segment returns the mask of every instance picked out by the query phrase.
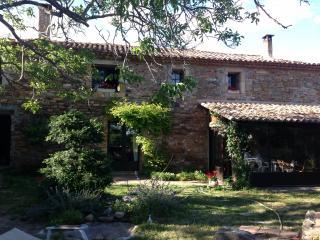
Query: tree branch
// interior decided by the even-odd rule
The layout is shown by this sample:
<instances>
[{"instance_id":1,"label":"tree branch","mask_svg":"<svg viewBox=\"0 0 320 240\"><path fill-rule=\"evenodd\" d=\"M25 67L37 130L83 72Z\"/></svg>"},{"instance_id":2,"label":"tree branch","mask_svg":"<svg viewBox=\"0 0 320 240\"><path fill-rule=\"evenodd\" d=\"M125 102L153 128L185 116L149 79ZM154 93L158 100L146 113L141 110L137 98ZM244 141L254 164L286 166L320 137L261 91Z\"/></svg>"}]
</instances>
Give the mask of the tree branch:
<instances>
[{"instance_id":1,"label":"tree branch","mask_svg":"<svg viewBox=\"0 0 320 240\"><path fill-rule=\"evenodd\" d=\"M22 6L27 5L32 5L40 7L46 7L47 5L48 4L40 3L35 1L29 0L21 0L23 1L19 1L5 4L1 4L0 6L0 10L10 9L10 8Z\"/></svg>"},{"instance_id":2,"label":"tree branch","mask_svg":"<svg viewBox=\"0 0 320 240\"><path fill-rule=\"evenodd\" d=\"M259 0L254 0L255 5L265 13L267 17L274 21L275 23L279 25L283 28L286 29L292 26L293 25L285 25L280 22L280 21L273 17L271 15L265 8L264 5L261 4Z\"/></svg>"}]
</instances>

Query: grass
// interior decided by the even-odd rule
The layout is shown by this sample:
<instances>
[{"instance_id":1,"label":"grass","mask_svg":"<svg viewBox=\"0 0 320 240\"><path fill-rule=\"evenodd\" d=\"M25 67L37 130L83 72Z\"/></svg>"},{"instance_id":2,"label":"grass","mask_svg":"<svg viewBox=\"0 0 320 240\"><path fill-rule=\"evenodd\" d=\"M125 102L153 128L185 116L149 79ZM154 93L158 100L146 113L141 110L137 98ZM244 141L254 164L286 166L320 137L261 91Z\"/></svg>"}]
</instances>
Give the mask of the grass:
<instances>
[{"instance_id":1,"label":"grass","mask_svg":"<svg viewBox=\"0 0 320 240\"><path fill-rule=\"evenodd\" d=\"M238 226L245 225L266 226L279 228L279 222L275 213L263 207L260 203L277 211L280 215L285 229L296 231L300 230L306 211L312 209L316 210L320 208L319 192L315 191L298 191L286 190L282 191L270 190L258 190L258 189L239 191L229 191L203 190L199 187L193 186L187 186L183 187L175 187L180 189L181 204L185 205L186 211L169 217L169 218L153 224L140 224L138 230L146 235L142 239L211 239L215 230L224 226ZM113 194L118 197L124 195L128 190L128 186L124 185L114 185L106 190L109 194Z\"/></svg>"},{"instance_id":2,"label":"grass","mask_svg":"<svg viewBox=\"0 0 320 240\"><path fill-rule=\"evenodd\" d=\"M0 172L0 211L5 212L12 215L23 215L25 212L25 210L38 201L38 191L39 191L35 176L26 174L21 174L11 170L2 169Z\"/></svg>"},{"instance_id":3,"label":"grass","mask_svg":"<svg viewBox=\"0 0 320 240\"><path fill-rule=\"evenodd\" d=\"M280 215L285 229L290 229L294 231L300 230L303 219L307 210L316 210L320 208L319 191L301 191L285 190L281 191L256 189L240 191L225 191L209 190L196 186L187 184L183 186L174 186L178 191L181 202L185 207L185 211L173 215L165 219L160 220L153 217L154 224L149 224L143 223L138 226L138 231L145 235L140 240L171 239L195 239L204 240L211 239L215 230L224 226L234 226L247 225L279 227L279 223L275 214L258 203L261 203L277 211ZM38 201L38 186L35 176L27 175L19 175L14 172L2 170L0 172L0 212L5 211L13 215L22 215L26 209ZM132 185L112 185L106 189L106 193L115 198L119 198L127 193L130 188L135 187Z\"/></svg>"}]
</instances>

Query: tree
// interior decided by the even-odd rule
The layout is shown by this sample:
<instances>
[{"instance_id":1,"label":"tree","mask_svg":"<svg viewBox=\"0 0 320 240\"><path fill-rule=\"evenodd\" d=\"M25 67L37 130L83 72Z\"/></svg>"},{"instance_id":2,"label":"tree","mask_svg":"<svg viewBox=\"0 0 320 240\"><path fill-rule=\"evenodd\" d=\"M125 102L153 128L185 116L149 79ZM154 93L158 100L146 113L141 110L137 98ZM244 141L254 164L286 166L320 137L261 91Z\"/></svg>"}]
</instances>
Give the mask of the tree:
<instances>
[{"instance_id":1,"label":"tree","mask_svg":"<svg viewBox=\"0 0 320 240\"><path fill-rule=\"evenodd\" d=\"M71 190L89 189L92 190L100 190L110 184L112 180L110 173L110 162L105 154L98 145L103 141L103 129L102 124L95 119L89 119L82 113L75 110L70 111L58 116L52 116L49 123L49 133L46 139L48 141L58 144L62 149L51 154L50 157L44 160L44 166L41 171L48 179L59 186L67 188Z\"/></svg>"},{"instance_id":2,"label":"tree","mask_svg":"<svg viewBox=\"0 0 320 240\"><path fill-rule=\"evenodd\" d=\"M262 0L252 0L257 9L251 12L243 8L237 0L120 0L85 0L77 1L61 0L0 0L0 23L10 31L14 38L14 42L4 39L0 40L0 77L9 81L12 85L26 83L33 93L30 100L23 104L25 108L35 112L40 108L39 101L40 95L51 89L58 89L57 94L63 97L70 97L77 100L90 95L90 89L84 85L79 80L85 73L92 59L89 53L78 52L55 45L43 39L33 41L22 39L19 35L19 31L28 31L29 29L24 20L28 18L33 18L37 7L46 8L54 18L56 31L63 34L65 40L70 41L71 30L75 31L88 26L94 20L101 19L112 24L116 31L128 45L128 32L134 32L141 45L130 50L144 60L145 55L152 55L157 49L166 48L186 48L190 42L202 40L206 36L210 35L230 46L235 46L240 43L242 36L237 31L226 26L227 22L242 22L248 19L258 24L260 11L264 12L278 24L285 26L271 16L265 9ZM78 84L80 91L63 91L61 79L71 81ZM122 73L130 73L131 79L136 79L130 69L125 68L125 60ZM8 76L8 72L21 72L20 76L16 77ZM300 2L308 3L308 0L300 0Z\"/></svg>"}]
</instances>

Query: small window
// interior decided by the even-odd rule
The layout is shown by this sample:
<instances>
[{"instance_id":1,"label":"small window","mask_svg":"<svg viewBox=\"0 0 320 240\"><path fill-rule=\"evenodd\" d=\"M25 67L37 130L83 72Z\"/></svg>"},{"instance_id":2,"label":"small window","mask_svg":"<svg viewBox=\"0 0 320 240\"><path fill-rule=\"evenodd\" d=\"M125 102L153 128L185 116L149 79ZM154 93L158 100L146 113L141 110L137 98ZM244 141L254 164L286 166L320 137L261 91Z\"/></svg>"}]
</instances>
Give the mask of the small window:
<instances>
[{"instance_id":1,"label":"small window","mask_svg":"<svg viewBox=\"0 0 320 240\"><path fill-rule=\"evenodd\" d=\"M182 82L183 81L183 77L184 75L183 70L173 70L171 76L171 83L173 84L177 84Z\"/></svg>"},{"instance_id":2,"label":"small window","mask_svg":"<svg viewBox=\"0 0 320 240\"><path fill-rule=\"evenodd\" d=\"M119 70L115 68L117 67L115 66L94 66L95 71L93 71L92 80L92 88L95 89L114 89L116 92L119 84Z\"/></svg>"},{"instance_id":3,"label":"small window","mask_svg":"<svg viewBox=\"0 0 320 240\"><path fill-rule=\"evenodd\" d=\"M240 89L240 73L228 73L228 90L231 91L239 91Z\"/></svg>"}]
</instances>

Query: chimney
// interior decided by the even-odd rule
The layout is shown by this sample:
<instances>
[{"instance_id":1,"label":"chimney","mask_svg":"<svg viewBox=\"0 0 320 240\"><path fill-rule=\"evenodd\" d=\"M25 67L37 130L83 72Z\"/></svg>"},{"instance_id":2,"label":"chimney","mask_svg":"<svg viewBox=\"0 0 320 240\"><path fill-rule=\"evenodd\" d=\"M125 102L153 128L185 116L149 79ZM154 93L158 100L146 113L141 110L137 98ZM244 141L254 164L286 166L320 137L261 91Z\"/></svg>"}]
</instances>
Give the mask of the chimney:
<instances>
[{"instance_id":1,"label":"chimney","mask_svg":"<svg viewBox=\"0 0 320 240\"><path fill-rule=\"evenodd\" d=\"M266 54L267 57L272 58L273 58L273 48L272 39L274 35L268 34L264 36L263 39L264 44L267 51Z\"/></svg>"},{"instance_id":2,"label":"chimney","mask_svg":"<svg viewBox=\"0 0 320 240\"><path fill-rule=\"evenodd\" d=\"M52 8L51 5L47 5L45 6L41 6L37 9L39 9L39 20L38 24L39 38L50 38L50 34L51 16L51 12Z\"/></svg>"}]
</instances>

